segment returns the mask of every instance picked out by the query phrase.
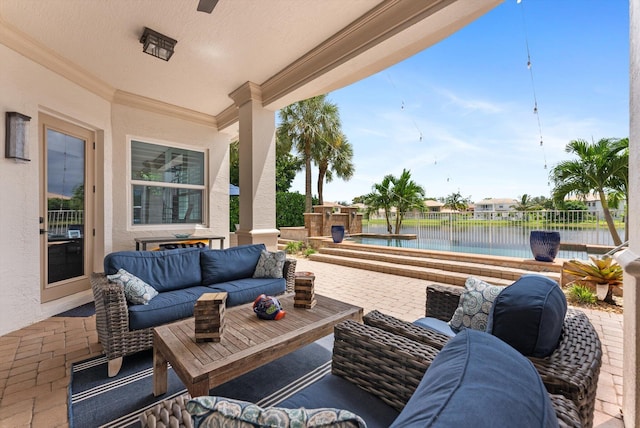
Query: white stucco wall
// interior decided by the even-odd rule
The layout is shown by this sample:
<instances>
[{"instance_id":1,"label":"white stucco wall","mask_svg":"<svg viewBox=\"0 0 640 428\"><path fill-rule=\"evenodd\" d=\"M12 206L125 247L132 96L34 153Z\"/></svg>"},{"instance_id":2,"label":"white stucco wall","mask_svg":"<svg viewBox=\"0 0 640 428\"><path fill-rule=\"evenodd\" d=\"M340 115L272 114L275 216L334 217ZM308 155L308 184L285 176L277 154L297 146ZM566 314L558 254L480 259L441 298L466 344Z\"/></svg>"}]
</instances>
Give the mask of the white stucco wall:
<instances>
[{"instance_id":1,"label":"white stucco wall","mask_svg":"<svg viewBox=\"0 0 640 428\"><path fill-rule=\"evenodd\" d=\"M65 118L71 118L88 128L100 131L106 141L110 141L110 104L104 100L0 44L0 111L2 118L0 129L0 181L2 188L0 195L0 276L2 280L2 298L0 302L0 335L9 332L93 299L90 292L40 305L40 255L39 214L40 160L38 137L38 112L45 112ZM3 114L7 111L17 111L32 117L29 130L29 155L32 162L20 163L4 157L5 127Z\"/></svg>"},{"instance_id":2,"label":"white stucco wall","mask_svg":"<svg viewBox=\"0 0 640 428\"><path fill-rule=\"evenodd\" d=\"M0 111L2 118L0 129L0 181L2 189L0 193L0 275L3 279L0 303L0 336L86 302L94 300L90 290L44 304L40 303L40 273L39 196L41 159L38 134L38 113L43 112L75 123L96 132L96 223L97 227L93 271L101 271L103 255L113 251L134 248L134 235L165 235L181 231L165 227L157 227L145 230L134 230L127 222L127 182L128 164L127 137L134 136L148 142L159 141L208 150L208 227L195 232L228 236L229 135L217 132L214 128L109 102L0 44ZM29 130L29 155L32 162L20 163L4 158L4 142L5 138L4 115L5 111L16 111L32 117Z\"/></svg>"},{"instance_id":3,"label":"white stucco wall","mask_svg":"<svg viewBox=\"0 0 640 428\"><path fill-rule=\"evenodd\" d=\"M170 236L175 233L211 234L225 236L228 245L229 223L228 217L229 209L229 136L218 132L214 128L154 113L139 110L114 103L112 111L113 149L113 182L111 198L113 202L113 247L107 249L107 253L111 251L130 250L135 248L134 238L138 236ZM209 193L208 197L209 215L206 227L184 229L185 225L131 226L129 219L127 202L130 197L128 179L129 147L127 142L130 138L151 143L165 143L187 148L204 148L208 150L208 175Z\"/></svg>"}]
</instances>

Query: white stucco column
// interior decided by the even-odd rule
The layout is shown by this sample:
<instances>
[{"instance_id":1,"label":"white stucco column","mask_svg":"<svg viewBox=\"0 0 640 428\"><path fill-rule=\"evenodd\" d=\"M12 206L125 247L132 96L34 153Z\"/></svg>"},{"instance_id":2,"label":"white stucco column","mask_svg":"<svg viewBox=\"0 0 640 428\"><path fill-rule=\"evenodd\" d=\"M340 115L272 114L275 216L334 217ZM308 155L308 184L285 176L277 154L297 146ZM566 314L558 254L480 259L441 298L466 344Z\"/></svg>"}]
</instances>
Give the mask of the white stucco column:
<instances>
[{"instance_id":1,"label":"white stucco column","mask_svg":"<svg viewBox=\"0 0 640 428\"><path fill-rule=\"evenodd\" d=\"M239 109L239 184L240 190L239 203L240 227L236 234L238 238L238 245L257 243L264 243L271 251L276 249L279 232L275 227L276 212L275 193L275 112L262 108L262 95L260 86L248 81L229 95Z\"/></svg>"},{"instance_id":2,"label":"white stucco column","mask_svg":"<svg viewBox=\"0 0 640 428\"><path fill-rule=\"evenodd\" d=\"M640 427L640 385L639 381L640 367L638 356L640 351L640 341L638 335L640 328L640 317L638 291L640 284L640 231L637 225L637 221L640 211L640 89L640 0L630 0L630 92L629 161L629 213L628 217L631 221L629 250L615 256L625 268L624 289L624 316L623 383L623 416L626 427Z\"/></svg>"}]
</instances>

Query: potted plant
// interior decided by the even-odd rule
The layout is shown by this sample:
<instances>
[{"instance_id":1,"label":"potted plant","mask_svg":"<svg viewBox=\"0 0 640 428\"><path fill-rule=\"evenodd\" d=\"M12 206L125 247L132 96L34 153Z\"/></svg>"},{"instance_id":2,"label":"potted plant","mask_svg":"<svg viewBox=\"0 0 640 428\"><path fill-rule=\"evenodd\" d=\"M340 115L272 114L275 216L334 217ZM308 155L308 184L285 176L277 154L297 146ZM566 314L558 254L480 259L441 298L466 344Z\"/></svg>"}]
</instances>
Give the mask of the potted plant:
<instances>
[{"instance_id":1,"label":"potted plant","mask_svg":"<svg viewBox=\"0 0 640 428\"><path fill-rule=\"evenodd\" d=\"M591 262L585 262L578 260L572 260L565 263L562 269L564 273L577 278L569 283L583 282L595 284L597 299L610 303L614 303L612 295L613 287L622 285L623 281L623 269L612 257L606 257L601 259L591 256L590 257Z\"/></svg>"}]
</instances>

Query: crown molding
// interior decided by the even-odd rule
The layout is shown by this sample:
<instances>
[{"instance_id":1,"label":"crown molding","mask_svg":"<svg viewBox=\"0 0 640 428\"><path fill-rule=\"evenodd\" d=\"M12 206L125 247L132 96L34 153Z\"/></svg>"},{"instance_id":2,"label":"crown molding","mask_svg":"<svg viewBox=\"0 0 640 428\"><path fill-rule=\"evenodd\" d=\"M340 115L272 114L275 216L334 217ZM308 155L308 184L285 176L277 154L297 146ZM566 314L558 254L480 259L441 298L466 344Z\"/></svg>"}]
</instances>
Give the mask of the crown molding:
<instances>
[{"instance_id":1,"label":"crown molding","mask_svg":"<svg viewBox=\"0 0 640 428\"><path fill-rule=\"evenodd\" d=\"M328 72L381 43L416 23L429 17L457 0L430 0L426 1L404 0L390 0L383 2L366 14L310 51L262 84L262 94L264 106L270 104Z\"/></svg>"},{"instance_id":2,"label":"crown molding","mask_svg":"<svg viewBox=\"0 0 640 428\"><path fill-rule=\"evenodd\" d=\"M88 72L67 60L56 53L4 21L0 20L0 43L46 68L56 73L102 98L108 101L112 101L115 89L103 81L93 76Z\"/></svg>"},{"instance_id":3,"label":"crown molding","mask_svg":"<svg viewBox=\"0 0 640 428\"><path fill-rule=\"evenodd\" d=\"M197 123L203 125L218 128L217 121L214 116L203 113L150 98L124 91L116 90L113 98L113 102L119 104L152 112L162 114L181 119Z\"/></svg>"},{"instance_id":4,"label":"crown molding","mask_svg":"<svg viewBox=\"0 0 640 428\"><path fill-rule=\"evenodd\" d=\"M216 119L218 127L218 131L224 129L232 125L237 122L238 122L239 118L239 114L238 107L234 104L232 104L217 115L216 114Z\"/></svg>"}]
</instances>

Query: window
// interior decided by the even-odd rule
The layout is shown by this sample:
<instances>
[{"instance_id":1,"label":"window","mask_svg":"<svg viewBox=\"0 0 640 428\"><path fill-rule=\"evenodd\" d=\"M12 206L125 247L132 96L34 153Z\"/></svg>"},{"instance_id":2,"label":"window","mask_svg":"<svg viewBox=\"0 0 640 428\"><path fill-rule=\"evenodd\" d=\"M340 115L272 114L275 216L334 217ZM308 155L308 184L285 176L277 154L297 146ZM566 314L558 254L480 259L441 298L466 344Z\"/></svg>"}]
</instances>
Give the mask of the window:
<instances>
[{"instance_id":1,"label":"window","mask_svg":"<svg viewBox=\"0 0 640 428\"><path fill-rule=\"evenodd\" d=\"M205 186L205 151L197 151L131 140L131 173L133 220L134 225L174 224L185 223L192 224L203 223Z\"/></svg>"}]
</instances>

